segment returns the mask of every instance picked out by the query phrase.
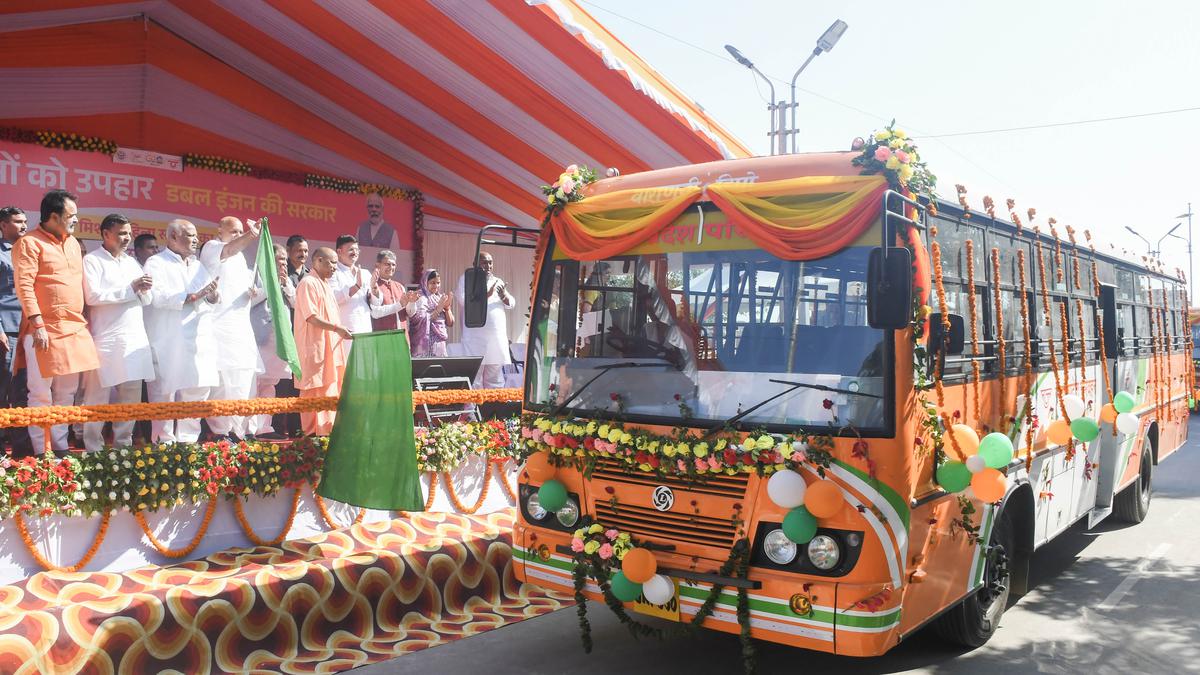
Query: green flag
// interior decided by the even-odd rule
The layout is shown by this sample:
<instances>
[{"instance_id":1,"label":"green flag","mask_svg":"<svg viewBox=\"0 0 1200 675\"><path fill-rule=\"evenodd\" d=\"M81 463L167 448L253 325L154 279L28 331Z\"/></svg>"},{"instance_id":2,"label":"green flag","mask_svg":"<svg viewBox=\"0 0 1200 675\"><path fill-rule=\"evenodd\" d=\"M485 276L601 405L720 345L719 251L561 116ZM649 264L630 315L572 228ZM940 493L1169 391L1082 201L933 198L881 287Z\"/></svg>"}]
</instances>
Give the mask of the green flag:
<instances>
[{"instance_id":1,"label":"green flag","mask_svg":"<svg viewBox=\"0 0 1200 675\"><path fill-rule=\"evenodd\" d=\"M265 216L260 222L261 230L257 258L255 267L259 270L271 317L275 336L276 354L283 361L288 363L295 377L301 378L301 370L289 310L285 304L276 269L274 253L274 244L269 231L268 220Z\"/></svg>"},{"instance_id":2,"label":"green flag","mask_svg":"<svg viewBox=\"0 0 1200 675\"><path fill-rule=\"evenodd\" d=\"M420 511L424 509L416 457L412 403L411 357L407 339L404 331L392 330L354 335L342 386L337 413L317 493L321 496L357 506L378 509Z\"/></svg>"}]
</instances>

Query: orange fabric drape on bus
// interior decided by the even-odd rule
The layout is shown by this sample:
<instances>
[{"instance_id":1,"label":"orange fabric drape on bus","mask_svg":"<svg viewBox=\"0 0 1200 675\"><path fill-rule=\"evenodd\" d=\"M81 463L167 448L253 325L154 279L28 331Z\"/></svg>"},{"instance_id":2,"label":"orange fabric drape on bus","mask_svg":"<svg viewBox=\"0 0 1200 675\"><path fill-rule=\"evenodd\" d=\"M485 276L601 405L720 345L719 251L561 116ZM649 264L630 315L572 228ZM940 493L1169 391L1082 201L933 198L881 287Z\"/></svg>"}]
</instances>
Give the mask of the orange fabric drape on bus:
<instances>
[{"instance_id":1,"label":"orange fabric drape on bus","mask_svg":"<svg viewBox=\"0 0 1200 675\"><path fill-rule=\"evenodd\" d=\"M701 188L694 186L624 190L589 197L581 201L568 204L550 219L558 247L569 256L578 260L598 260L624 253L647 240L671 223L687 208L696 201L702 192Z\"/></svg>"},{"instance_id":2,"label":"orange fabric drape on bus","mask_svg":"<svg viewBox=\"0 0 1200 675\"><path fill-rule=\"evenodd\" d=\"M883 193L889 188L883 176L814 176L759 183L714 183L706 186L710 199L742 233L767 251L784 260L809 260L824 257L844 248L858 239L878 219Z\"/></svg>"}]
</instances>

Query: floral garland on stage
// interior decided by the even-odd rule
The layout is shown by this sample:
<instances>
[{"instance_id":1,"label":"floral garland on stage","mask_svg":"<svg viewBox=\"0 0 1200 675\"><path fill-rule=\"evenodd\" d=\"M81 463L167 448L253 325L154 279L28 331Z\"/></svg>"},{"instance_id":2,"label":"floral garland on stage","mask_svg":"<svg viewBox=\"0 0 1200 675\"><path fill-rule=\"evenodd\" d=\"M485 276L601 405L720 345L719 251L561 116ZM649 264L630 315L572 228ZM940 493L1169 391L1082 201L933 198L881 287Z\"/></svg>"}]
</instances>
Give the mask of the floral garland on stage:
<instances>
[{"instance_id":1,"label":"floral garland on stage","mask_svg":"<svg viewBox=\"0 0 1200 675\"><path fill-rule=\"evenodd\" d=\"M766 476L783 469L798 469L805 464L815 467L822 477L832 461L833 435L803 434L781 435L755 431L742 440L730 433L706 440L692 434L693 429L679 426L671 436L663 436L632 428L628 429L620 422L578 422L528 414L521 428L521 439L529 453L548 451L556 466L569 466L589 477L602 459L617 462L626 470L702 481L709 476L748 473Z\"/></svg>"},{"instance_id":2,"label":"floral garland on stage","mask_svg":"<svg viewBox=\"0 0 1200 675\"><path fill-rule=\"evenodd\" d=\"M253 494L264 497L318 482L329 440L325 437L302 437L287 445L261 442L182 444L159 444L75 454L62 459L49 456L19 458L0 457L0 519L19 514L27 516L89 516L116 510L138 512L155 511L185 503L200 504L222 495L228 499ZM472 451L494 462L523 461L528 449L519 442L518 419L483 422L453 422L429 429L417 427L418 467L422 472L453 472Z\"/></svg>"}]
</instances>

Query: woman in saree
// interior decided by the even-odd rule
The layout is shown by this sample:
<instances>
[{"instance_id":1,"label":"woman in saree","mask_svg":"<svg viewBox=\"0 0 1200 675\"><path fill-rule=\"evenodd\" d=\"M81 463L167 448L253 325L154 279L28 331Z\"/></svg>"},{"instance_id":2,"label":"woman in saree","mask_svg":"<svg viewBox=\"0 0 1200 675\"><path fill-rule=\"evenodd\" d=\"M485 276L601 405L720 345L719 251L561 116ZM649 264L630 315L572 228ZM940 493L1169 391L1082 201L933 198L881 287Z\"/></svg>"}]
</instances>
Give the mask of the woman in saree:
<instances>
[{"instance_id":1,"label":"woman in saree","mask_svg":"<svg viewBox=\"0 0 1200 675\"><path fill-rule=\"evenodd\" d=\"M437 271L431 268L422 274L420 285L420 296L407 307L409 319L409 336L413 357L443 357L447 355L446 346L449 327L454 325L454 316L452 310L452 295L441 293L441 280Z\"/></svg>"}]
</instances>

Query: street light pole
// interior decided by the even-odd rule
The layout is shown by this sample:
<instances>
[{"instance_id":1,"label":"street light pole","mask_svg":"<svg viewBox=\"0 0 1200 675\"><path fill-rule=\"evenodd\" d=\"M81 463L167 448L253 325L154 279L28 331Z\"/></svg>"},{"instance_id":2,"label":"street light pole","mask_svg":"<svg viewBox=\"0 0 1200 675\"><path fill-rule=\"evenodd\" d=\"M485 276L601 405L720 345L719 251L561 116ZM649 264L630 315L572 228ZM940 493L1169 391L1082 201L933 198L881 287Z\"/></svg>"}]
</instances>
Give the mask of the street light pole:
<instances>
[{"instance_id":1,"label":"street light pole","mask_svg":"<svg viewBox=\"0 0 1200 675\"><path fill-rule=\"evenodd\" d=\"M1187 250L1188 256L1188 294L1189 300L1194 297L1193 292L1193 269L1192 246L1192 206L1189 201L1187 212L1176 217L1181 218L1186 217L1188 222L1188 238L1187 236L1188 246Z\"/></svg>"},{"instance_id":2,"label":"street light pole","mask_svg":"<svg viewBox=\"0 0 1200 675\"><path fill-rule=\"evenodd\" d=\"M1144 237L1130 226L1125 226L1125 230L1126 229L1133 234L1144 241L1147 247L1147 254L1153 254L1153 250L1149 241L1149 240Z\"/></svg>"},{"instance_id":3,"label":"street light pole","mask_svg":"<svg viewBox=\"0 0 1200 675\"><path fill-rule=\"evenodd\" d=\"M1155 243L1154 257L1161 257L1161 244L1164 239L1170 236L1175 236L1179 239L1178 235L1173 235L1173 232L1183 223L1178 223L1169 230Z\"/></svg>"},{"instance_id":4,"label":"street light pole","mask_svg":"<svg viewBox=\"0 0 1200 675\"><path fill-rule=\"evenodd\" d=\"M776 112L783 102L776 103L774 87L772 81L757 69L753 63L734 46L726 44L725 49L737 62L751 70L768 84L770 93L770 99L768 105L771 126L771 130L768 136L772 155L776 154L775 150L776 136L777 131L782 132L782 124L776 125Z\"/></svg>"},{"instance_id":5,"label":"street light pole","mask_svg":"<svg viewBox=\"0 0 1200 675\"><path fill-rule=\"evenodd\" d=\"M797 142L798 130L796 118L796 112L798 105L796 99L796 82L799 76L813 59L824 51L830 51L848 28L848 24L839 19L832 24L818 40L817 45L811 53L791 78L790 89L791 96L789 105L791 118L790 127L787 134L790 139L790 152L795 153L797 149Z\"/></svg>"}]
</instances>

